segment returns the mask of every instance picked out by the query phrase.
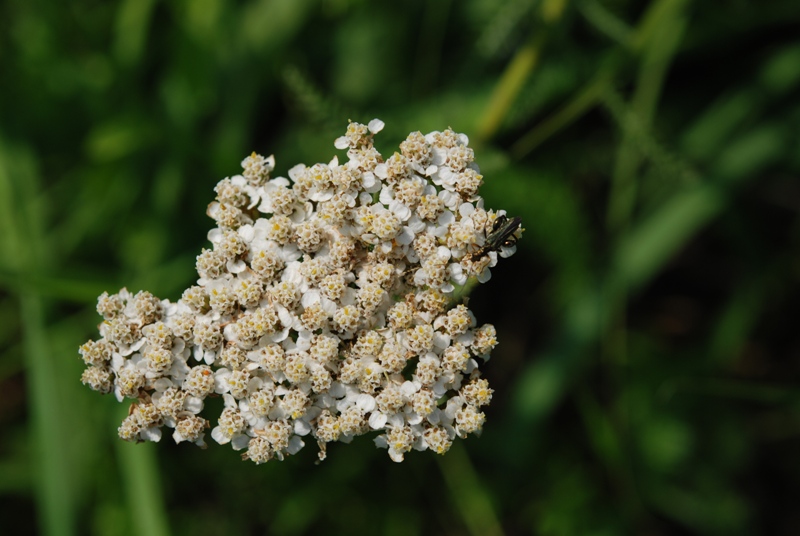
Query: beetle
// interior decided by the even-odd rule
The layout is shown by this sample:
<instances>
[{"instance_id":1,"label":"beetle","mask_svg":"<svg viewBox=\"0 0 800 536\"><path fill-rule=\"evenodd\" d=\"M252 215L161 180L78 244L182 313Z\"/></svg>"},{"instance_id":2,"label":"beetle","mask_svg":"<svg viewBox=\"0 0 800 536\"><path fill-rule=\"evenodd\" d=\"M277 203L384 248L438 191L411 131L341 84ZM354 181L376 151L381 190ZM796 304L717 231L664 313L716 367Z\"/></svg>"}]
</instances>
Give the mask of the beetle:
<instances>
[{"instance_id":1,"label":"beetle","mask_svg":"<svg viewBox=\"0 0 800 536\"><path fill-rule=\"evenodd\" d=\"M498 251L503 247L512 247L516 242L518 238L514 235L521 226L521 218L517 217L509 218L502 214L494 221L491 232L487 235L485 243L478 251L470 256L470 261L476 261L492 251Z\"/></svg>"}]
</instances>

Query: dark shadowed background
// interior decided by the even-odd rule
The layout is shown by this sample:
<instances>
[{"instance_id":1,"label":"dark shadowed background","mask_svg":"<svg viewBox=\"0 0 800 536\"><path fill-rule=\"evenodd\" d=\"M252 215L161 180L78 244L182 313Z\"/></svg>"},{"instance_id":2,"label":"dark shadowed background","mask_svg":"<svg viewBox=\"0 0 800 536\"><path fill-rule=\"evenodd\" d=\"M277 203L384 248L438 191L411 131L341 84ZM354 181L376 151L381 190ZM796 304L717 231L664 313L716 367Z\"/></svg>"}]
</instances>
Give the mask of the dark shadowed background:
<instances>
[{"instance_id":1,"label":"dark shadowed background","mask_svg":"<svg viewBox=\"0 0 800 536\"><path fill-rule=\"evenodd\" d=\"M331 534L445 535L796 534L800 531L800 318L800 10L795 0L654 0L494 0L377 2L362 0L178 1L7 0L0 5L0 471L0 518L8 534L80 535ZM500 342L484 372L496 391L482 437L457 442L447 455L413 452L398 466L367 437L329 447L328 460L318 466L313 445L285 461L256 466L225 446L128 445L115 437L127 407L80 384L79 344L97 336L96 296L124 286L174 300L196 279L194 264L213 222L204 215L217 180L240 172L240 160L252 151L276 155L278 175L298 163L329 162L349 119L366 123L375 116L387 123L376 144L387 157L410 131L452 128L469 136L485 178L485 204L522 217L526 230L515 256L500 263L488 284L474 290L470 303L479 321L496 325Z\"/></svg>"}]
</instances>

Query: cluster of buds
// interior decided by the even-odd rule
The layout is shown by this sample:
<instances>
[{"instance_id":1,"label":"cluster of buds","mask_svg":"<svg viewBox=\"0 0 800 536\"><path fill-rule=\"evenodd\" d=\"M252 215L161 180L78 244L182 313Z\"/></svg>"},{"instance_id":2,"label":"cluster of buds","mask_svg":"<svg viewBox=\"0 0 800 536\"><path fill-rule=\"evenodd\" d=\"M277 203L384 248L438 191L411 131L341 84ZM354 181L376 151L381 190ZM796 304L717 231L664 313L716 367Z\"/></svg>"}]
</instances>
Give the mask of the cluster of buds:
<instances>
[{"instance_id":1,"label":"cluster of buds","mask_svg":"<svg viewBox=\"0 0 800 536\"><path fill-rule=\"evenodd\" d=\"M484 283L498 258L514 253L520 222L504 229L501 240L494 239L506 213L485 210L477 191L482 181L466 136L451 131L410 134L393 155L385 160L373 145L373 136L384 127L379 119L368 124L350 123L345 135L335 140L336 149L347 149L348 162L294 166L286 177L270 178L275 159L253 154L242 161L243 173L219 182L207 213L217 224L207 235L213 246L197 256L198 283L187 289L176 303L159 299L148 292L103 294L96 309L105 318L99 328L102 339L85 343L79 350L87 367L81 379L94 390L136 400L118 430L121 438L131 441L158 441L166 425L176 442L188 441L204 447L207 428L215 441L246 452L241 456L258 464L299 451L308 438L315 438L324 460L328 441L350 442L357 435L378 431L375 441L398 463L411 448L446 453L455 438L481 431L492 390L477 368L497 344L495 328L488 324L479 326L467 306L454 303L454 292L472 277ZM206 397L223 397L224 407L213 425L202 415Z\"/></svg>"}]
</instances>

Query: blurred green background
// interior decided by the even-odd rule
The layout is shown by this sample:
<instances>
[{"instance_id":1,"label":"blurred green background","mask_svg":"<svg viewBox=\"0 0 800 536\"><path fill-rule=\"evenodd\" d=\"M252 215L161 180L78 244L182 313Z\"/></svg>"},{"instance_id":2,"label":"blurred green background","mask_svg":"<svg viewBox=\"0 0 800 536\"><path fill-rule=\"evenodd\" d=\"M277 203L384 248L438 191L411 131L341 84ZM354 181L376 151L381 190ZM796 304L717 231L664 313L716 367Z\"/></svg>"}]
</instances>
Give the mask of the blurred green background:
<instances>
[{"instance_id":1,"label":"blurred green background","mask_svg":"<svg viewBox=\"0 0 800 536\"><path fill-rule=\"evenodd\" d=\"M78 535L331 534L445 535L800 534L800 332L797 328L800 272L800 9L796 1L471 0L457 1L276 0L76 1L6 0L0 5L0 385L0 517L6 534ZM313 445L287 460L255 467L226 446L129 445L115 438L126 407L81 385L78 345L97 336L96 296L125 286L175 300L195 278L194 261L213 222L204 215L217 180L238 172L241 159L252 151L276 155L280 175L296 164L330 160L349 119L366 122L377 116L387 123L376 144L388 156L409 131L453 129L468 134L485 177L486 204L522 216L526 230L517 255L502 262L469 302L479 321L496 324L500 342L484 372L496 392L482 437L459 441L445 457L413 451L397 466L366 437L329 448L328 460L318 466Z\"/></svg>"}]
</instances>

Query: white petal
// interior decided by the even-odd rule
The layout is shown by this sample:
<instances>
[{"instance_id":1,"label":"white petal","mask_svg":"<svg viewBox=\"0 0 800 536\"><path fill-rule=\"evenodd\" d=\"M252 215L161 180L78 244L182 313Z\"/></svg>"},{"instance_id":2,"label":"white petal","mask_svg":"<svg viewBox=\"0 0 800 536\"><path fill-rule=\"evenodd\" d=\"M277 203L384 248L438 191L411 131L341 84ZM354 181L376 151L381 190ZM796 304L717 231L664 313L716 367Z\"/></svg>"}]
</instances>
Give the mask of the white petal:
<instances>
[{"instance_id":1,"label":"white petal","mask_svg":"<svg viewBox=\"0 0 800 536\"><path fill-rule=\"evenodd\" d=\"M142 438L148 441L159 442L162 436L161 429L157 427L148 427L140 432Z\"/></svg>"},{"instance_id":2,"label":"white petal","mask_svg":"<svg viewBox=\"0 0 800 536\"><path fill-rule=\"evenodd\" d=\"M385 126L384 122L377 118L372 120L368 124L368 128L371 133L375 134L381 131Z\"/></svg>"},{"instance_id":3,"label":"white petal","mask_svg":"<svg viewBox=\"0 0 800 536\"><path fill-rule=\"evenodd\" d=\"M219 243L223 237L223 233L221 229L215 227L208 232L207 235L208 240L213 243Z\"/></svg>"},{"instance_id":4,"label":"white petal","mask_svg":"<svg viewBox=\"0 0 800 536\"><path fill-rule=\"evenodd\" d=\"M321 298L320 292L315 289L311 289L304 293L301 299L301 305L306 308L312 305L320 302Z\"/></svg>"},{"instance_id":5,"label":"white petal","mask_svg":"<svg viewBox=\"0 0 800 536\"><path fill-rule=\"evenodd\" d=\"M419 391L420 386L411 381L405 381L400 387L401 393L407 398L412 397L415 393Z\"/></svg>"},{"instance_id":6,"label":"white petal","mask_svg":"<svg viewBox=\"0 0 800 536\"><path fill-rule=\"evenodd\" d=\"M239 433L241 434L235 434L232 439L231 444L232 448L237 451L242 450L248 447L250 438L247 435Z\"/></svg>"},{"instance_id":7,"label":"white petal","mask_svg":"<svg viewBox=\"0 0 800 536\"><path fill-rule=\"evenodd\" d=\"M455 340L460 344L466 346L470 346L474 341L474 333L472 330L468 330L467 332L463 334L458 336Z\"/></svg>"},{"instance_id":8,"label":"white petal","mask_svg":"<svg viewBox=\"0 0 800 536\"><path fill-rule=\"evenodd\" d=\"M407 221L411 217L412 213L410 209L404 204L397 200L393 200L389 205L389 210L402 221Z\"/></svg>"},{"instance_id":9,"label":"white petal","mask_svg":"<svg viewBox=\"0 0 800 536\"><path fill-rule=\"evenodd\" d=\"M400 245L410 245L413 241L415 237L414 232L410 229L411 228L407 226L403 227L402 231L395 237L395 241Z\"/></svg>"},{"instance_id":10,"label":"white petal","mask_svg":"<svg viewBox=\"0 0 800 536\"><path fill-rule=\"evenodd\" d=\"M204 405L203 401L201 398L193 396L187 396L184 403L184 409L192 413L197 414L203 409Z\"/></svg>"},{"instance_id":11,"label":"white petal","mask_svg":"<svg viewBox=\"0 0 800 536\"><path fill-rule=\"evenodd\" d=\"M375 398L369 394L363 393L356 397L356 406L363 410L365 412L370 412L374 410L376 406Z\"/></svg>"},{"instance_id":12,"label":"white petal","mask_svg":"<svg viewBox=\"0 0 800 536\"><path fill-rule=\"evenodd\" d=\"M175 338L171 350L174 356L181 356L186 348L186 343L184 339L180 338Z\"/></svg>"},{"instance_id":13,"label":"white petal","mask_svg":"<svg viewBox=\"0 0 800 536\"><path fill-rule=\"evenodd\" d=\"M298 333L297 339L295 342L295 346L298 352L307 351L311 346L311 341L313 337L313 332L307 330L303 330Z\"/></svg>"},{"instance_id":14,"label":"white petal","mask_svg":"<svg viewBox=\"0 0 800 536\"><path fill-rule=\"evenodd\" d=\"M342 150L347 149L349 146L349 142L346 136L342 136L338 138L337 138L334 143L335 148Z\"/></svg>"},{"instance_id":15,"label":"white petal","mask_svg":"<svg viewBox=\"0 0 800 536\"><path fill-rule=\"evenodd\" d=\"M217 426L211 431L211 436L217 443L222 445L230 442L231 438L227 437L222 431L221 427Z\"/></svg>"},{"instance_id":16,"label":"white petal","mask_svg":"<svg viewBox=\"0 0 800 536\"><path fill-rule=\"evenodd\" d=\"M419 268L414 274L414 284L419 287L423 286L427 284L428 277L428 273L426 272L424 268Z\"/></svg>"},{"instance_id":17,"label":"white petal","mask_svg":"<svg viewBox=\"0 0 800 536\"><path fill-rule=\"evenodd\" d=\"M362 183L365 189L366 190L372 187L378 182L374 173L367 171L362 174Z\"/></svg>"},{"instance_id":18,"label":"white petal","mask_svg":"<svg viewBox=\"0 0 800 536\"><path fill-rule=\"evenodd\" d=\"M447 152L441 148L437 147L432 147L432 164L436 165L440 165L445 163L447 158Z\"/></svg>"},{"instance_id":19,"label":"white petal","mask_svg":"<svg viewBox=\"0 0 800 536\"><path fill-rule=\"evenodd\" d=\"M440 169L438 174L443 186L447 187L448 191L454 188L454 186L458 179L458 174L454 173L450 168L444 167Z\"/></svg>"},{"instance_id":20,"label":"white petal","mask_svg":"<svg viewBox=\"0 0 800 536\"><path fill-rule=\"evenodd\" d=\"M427 224L416 215L412 215L408 222L408 226L412 229L415 234L418 234L425 231Z\"/></svg>"},{"instance_id":21,"label":"white petal","mask_svg":"<svg viewBox=\"0 0 800 536\"><path fill-rule=\"evenodd\" d=\"M407 423L411 425L415 425L419 424L423 421L423 417L420 415L416 413L413 412L408 415L407 415L406 419Z\"/></svg>"},{"instance_id":22,"label":"white petal","mask_svg":"<svg viewBox=\"0 0 800 536\"><path fill-rule=\"evenodd\" d=\"M369 426L374 430L382 429L385 425L388 419L387 419L386 415L380 412L372 412L369 418Z\"/></svg>"},{"instance_id":23,"label":"white petal","mask_svg":"<svg viewBox=\"0 0 800 536\"><path fill-rule=\"evenodd\" d=\"M433 345L437 348L443 349L448 347L450 345L451 339L449 335L436 331L433 337Z\"/></svg>"},{"instance_id":24,"label":"white petal","mask_svg":"<svg viewBox=\"0 0 800 536\"><path fill-rule=\"evenodd\" d=\"M286 451L290 454L295 454L301 450L305 444L303 440L299 436L295 435L290 439L289 444Z\"/></svg>"},{"instance_id":25,"label":"white petal","mask_svg":"<svg viewBox=\"0 0 800 536\"><path fill-rule=\"evenodd\" d=\"M393 196L393 190L388 186L383 186L379 196L379 200L383 205L388 206L394 201Z\"/></svg>"},{"instance_id":26,"label":"white petal","mask_svg":"<svg viewBox=\"0 0 800 536\"><path fill-rule=\"evenodd\" d=\"M501 246L501 251L499 252L499 256L503 258L507 258L513 255L516 251L516 245L511 245L513 246Z\"/></svg>"},{"instance_id":27,"label":"white petal","mask_svg":"<svg viewBox=\"0 0 800 536\"><path fill-rule=\"evenodd\" d=\"M462 203L458 208L459 214L464 218L468 218L475 210L475 206L470 203Z\"/></svg>"},{"instance_id":28,"label":"white petal","mask_svg":"<svg viewBox=\"0 0 800 536\"><path fill-rule=\"evenodd\" d=\"M343 384L339 382L333 382L328 390L328 394L334 398L340 398L344 396L346 392Z\"/></svg>"},{"instance_id":29,"label":"white petal","mask_svg":"<svg viewBox=\"0 0 800 536\"><path fill-rule=\"evenodd\" d=\"M290 178L294 181L295 181L306 168L305 164L300 163L294 166L290 169L288 173Z\"/></svg>"},{"instance_id":30,"label":"white petal","mask_svg":"<svg viewBox=\"0 0 800 536\"><path fill-rule=\"evenodd\" d=\"M303 436L308 435L311 431L311 427L309 423L301 419L294 421L294 433L299 436Z\"/></svg>"},{"instance_id":31,"label":"white petal","mask_svg":"<svg viewBox=\"0 0 800 536\"><path fill-rule=\"evenodd\" d=\"M167 378L160 378L153 383L153 387L157 392L161 392L167 389L173 385L172 381ZM155 396L152 397L155 399Z\"/></svg>"},{"instance_id":32,"label":"white petal","mask_svg":"<svg viewBox=\"0 0 800 536\"><path fill-rule=\"evenodd\" d=\"M396 413L389 416L387 425L395 427L400 427L404 426L405 422L405 417L401 414Z\"/></svg>"},{"instance_id":33,"label":"white petal","mask_svg":"<svg viewBox=\"0 0 800 536\"><path fill-rule=\"evenodd\" d=\"M449 248L445 246L439 246L437 249L436 254L440 259L445 260L445 261L450 259L451 257L451 252Z\"/></svg>"},{"instance_id":34,"label":"white petal","mask_svg":"<svg viewBox=\"0 0 800 536\"><path fill-rule=\"evenodd\" d=\"M245 262L240 259L233 261L229 261L226 266L229 272L233 274L237 274L242 272L246 270L247 266Z\"/></svg>"},{"instance_id":35,"label":"white petal","mask_svg":"<svg viewBox=\"0 0 800 536\"><path fill-rule=\"evenodd\" d=\"M177 429L173 432L172 436L176 444L177 444L185 440L185 438L179 433Z\"/></svg>"},{"instance_id":36,"label":"white petal","mask_svg":"<svg viewBox=\"0 0 800 536\"><path fill-rule=\"evenodd\" d=\"M427 419L431 424L436 425L440 423L441 421L442 415L442 411L438 408L436 408L431 414L427 416Z\"/></svg>"},{"instance_id":37,"label":"white petal","mask_svg":"<svg viewBox=\"0 0 800 536\"><path fill-rule=\"evenodd\" d=\"M277 306L276 308L278 315L278 317L282 325L287 327L292 325L294 321L293 317L289 311L285 307L281 306Z\"/></svg>"},{"instance_id":38,"label":"white petal","mask_svg":"<svg viewBox=\"0 0 800 536\"><path fill-rule=\"evenodd\" d=\"M253 225L247 223L238 229L238 234L247 242L251 242L255 236L255 231Z\"/></svg>"},{"instance_id":39,"label":"white petal","mask_svg":"<svg viewBox=\"0 0 800 536\"><path fill-rule=\"evenodd\" d=\"M378 192L382 186L382 184L379 179L375 179L374 184L371 186L366 186L365 184L364 188L365 192L369 194L373 194Z\"/></svg>"}]
</instances>

